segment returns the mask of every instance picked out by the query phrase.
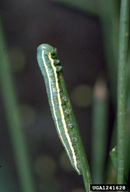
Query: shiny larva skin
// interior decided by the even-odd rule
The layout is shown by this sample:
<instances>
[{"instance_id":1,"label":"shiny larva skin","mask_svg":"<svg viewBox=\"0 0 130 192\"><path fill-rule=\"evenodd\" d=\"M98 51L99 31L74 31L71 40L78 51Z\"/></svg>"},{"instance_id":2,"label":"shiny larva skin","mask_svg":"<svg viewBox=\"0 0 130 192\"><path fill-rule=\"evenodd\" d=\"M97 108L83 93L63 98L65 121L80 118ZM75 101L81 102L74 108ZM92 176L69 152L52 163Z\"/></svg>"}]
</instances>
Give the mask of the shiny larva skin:
<instances>
[{"instance_id":1,"label":"shiny larva skin","mask_svg":"<svg viewBox=\"0 0 130 192\"><path fill-rule=\"evenodd\" d=\"M66 107L62 100L63 94L61 88L61 86L58 79L59 79L58 74L61 69L61 67L58 59L57 58L57 50L51 46L47 44L41 44L37 49L37 59L42 73L44 77L46 87L50 106L53 118L60 138L66 150L72 165L79 175L81 174L81 167L79 159L78 152L76 145L77 140L75 136L74 131L71 124L66 121L69 119L69 111ZM64 111L67 111L67 115L66 112Z\"/></svg>"}]
</instances>

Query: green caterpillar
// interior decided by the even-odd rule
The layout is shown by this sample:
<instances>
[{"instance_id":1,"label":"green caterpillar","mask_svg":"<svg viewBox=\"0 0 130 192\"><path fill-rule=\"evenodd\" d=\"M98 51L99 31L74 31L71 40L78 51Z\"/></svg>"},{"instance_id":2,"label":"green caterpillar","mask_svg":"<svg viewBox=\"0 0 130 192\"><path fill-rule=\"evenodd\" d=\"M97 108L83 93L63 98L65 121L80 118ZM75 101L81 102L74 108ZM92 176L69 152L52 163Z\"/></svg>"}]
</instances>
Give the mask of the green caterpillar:
<instances>
[{"instance_id":1,"label":"green caterpillar","mask_svg":"<svg viewBox=\"0 0 130 192\"><path fill-rule=\"evenodd\" d=\"M75 132L75 128L73 122L72 124L71 113L70 101L69 99L64 92L62 88L62 81L65 81L61 78L62 76L62 67L59 60L57 56L57 50L51 46L47 44L43 44L37 47L37 58L39 66L44 77L47 93L50 106L52 114L58 134L68 155L72 165L79 175L81 174L81 167L77 144L78 141Z\"/></svg>"}]
</instances>

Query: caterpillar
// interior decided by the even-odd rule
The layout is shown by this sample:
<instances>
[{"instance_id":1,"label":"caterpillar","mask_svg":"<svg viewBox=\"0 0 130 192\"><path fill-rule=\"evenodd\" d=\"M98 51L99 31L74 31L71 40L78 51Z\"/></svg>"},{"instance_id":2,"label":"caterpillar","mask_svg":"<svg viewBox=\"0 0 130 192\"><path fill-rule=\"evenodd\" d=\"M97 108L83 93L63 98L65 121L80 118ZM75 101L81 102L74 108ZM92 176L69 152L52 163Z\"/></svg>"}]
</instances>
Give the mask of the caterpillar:
<instances>
[{"instance_id":1,"label":"caterpillar","mask_svg":"<svg viewBox=\"0 0 130 192\"><path fill-rule=\"evenodd\" d=\"M81 166L78 149L77 147L78 139L75 132L75 127L73 121L72 123L71 110L71 106L69 97L67 93L63 90L63 86L65 86L65 84L62 73L62 66L60 65L60 61L58 58L57 53L57 49L48 44L42 44L38 46L37 51L37 58L40 69L44 78L48 97L50 107L54 121L59 137L69 157L70 161L72 165L79 175L81 175Z\"/></svg>"}]
</instances>

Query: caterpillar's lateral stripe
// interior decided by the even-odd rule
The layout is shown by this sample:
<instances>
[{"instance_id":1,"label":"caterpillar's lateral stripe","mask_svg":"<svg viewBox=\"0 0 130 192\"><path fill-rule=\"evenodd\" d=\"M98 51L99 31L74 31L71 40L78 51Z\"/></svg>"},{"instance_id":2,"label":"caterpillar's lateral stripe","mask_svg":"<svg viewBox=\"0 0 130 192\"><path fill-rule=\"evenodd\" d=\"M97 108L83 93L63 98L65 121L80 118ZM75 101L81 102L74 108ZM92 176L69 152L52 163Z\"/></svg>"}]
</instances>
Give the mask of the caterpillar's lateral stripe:
<instances>
[{"instance_id":1,"label":"caterpillar's lateral stripe","mask_svg":"<svg viewBox=\"0 0 130 192\"><path fill-rule=\"evenodd\" d=\"M37 56L39 65L42 73L44 77L48 96L49 102L51 109L54 121L60 138L66 150L72 164L75 169L78 173L79 174L81 174L81 168L79 159L78 150L76 146L77 139L74 130L73 124L70 122L71 120L69 116L69 113L67 115L67 109L69 112L68 106L68 100L64 101L64 94L63 94L61 85L59 80L60 76L59 76L61 69L61 67L59 63L59 60L57 60L57 53L56 49L51 46L47 44L43 44L38 47L38 54Z\"/></svg>"}]
</instances>

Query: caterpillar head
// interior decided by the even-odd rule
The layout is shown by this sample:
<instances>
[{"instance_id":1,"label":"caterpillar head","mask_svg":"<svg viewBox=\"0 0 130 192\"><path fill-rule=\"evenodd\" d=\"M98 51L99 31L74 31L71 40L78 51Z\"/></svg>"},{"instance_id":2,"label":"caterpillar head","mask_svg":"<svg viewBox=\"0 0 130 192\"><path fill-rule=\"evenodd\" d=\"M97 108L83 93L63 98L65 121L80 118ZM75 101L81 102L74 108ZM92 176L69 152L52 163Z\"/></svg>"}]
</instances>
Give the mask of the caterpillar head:
<instances>
[{"instance_id":1,"label":"caterpillar head","mask_svg":"<svg viewBox=\"0 0 130 192\"><path fill-rule=\"evenodd\" d=\"M47 44L42 44L38 46L37 51L40 52L44 50L44 51L49 52L52 54L57 54L57 51L55 47L54 49L51 45Z\"/></svg>"}]
</instances>

